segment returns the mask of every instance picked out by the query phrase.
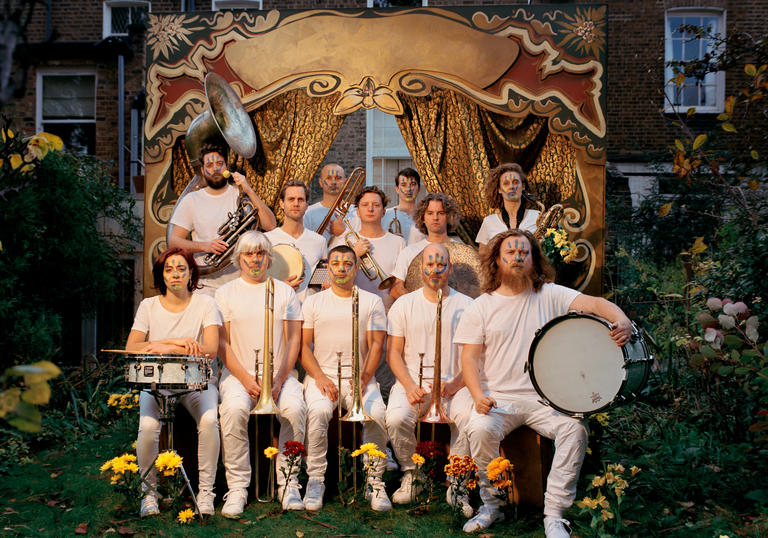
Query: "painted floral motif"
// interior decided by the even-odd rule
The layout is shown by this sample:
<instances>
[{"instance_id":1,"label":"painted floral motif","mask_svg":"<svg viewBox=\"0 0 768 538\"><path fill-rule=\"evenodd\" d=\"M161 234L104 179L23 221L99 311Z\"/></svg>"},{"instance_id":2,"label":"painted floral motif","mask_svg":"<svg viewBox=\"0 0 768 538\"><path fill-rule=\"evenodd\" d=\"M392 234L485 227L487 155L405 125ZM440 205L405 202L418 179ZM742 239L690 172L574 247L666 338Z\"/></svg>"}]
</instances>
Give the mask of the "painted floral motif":
<instances>
[{"instance_id":1,"label":"painted floral motif","mask_svg":"<svg viewBox=\"0 0 768 538\"><path fill-rule=\"evenodd\" d=\"M605 7L599 8L577 8L576 13L572 15L564 13L565 20L556 22L562 28L561 32L563 39L558 43L559 47L573 46L581 55L590 55L596 58L605 50L606 40L605 28L606 22Z\"/></svg>"},{"instance_id":2,"label":"painted floral motif","mask_svg":"<svg viewBox=\"0 0 768 538\"><path fill-rule=\"evenodd\" d=\"M202 27L185 27L185 23L190 23L195 22L198 18L197 16L189 18L183 15L168 15L166 16L150 16L149 23L149 28L147 32L147 43L152 52L153 60L156 60L160 54L167 60L172 52L177 52L182 41L191 47L192 44L188 37L194 32L202 30Z\"/></svg>"}]
</instances>

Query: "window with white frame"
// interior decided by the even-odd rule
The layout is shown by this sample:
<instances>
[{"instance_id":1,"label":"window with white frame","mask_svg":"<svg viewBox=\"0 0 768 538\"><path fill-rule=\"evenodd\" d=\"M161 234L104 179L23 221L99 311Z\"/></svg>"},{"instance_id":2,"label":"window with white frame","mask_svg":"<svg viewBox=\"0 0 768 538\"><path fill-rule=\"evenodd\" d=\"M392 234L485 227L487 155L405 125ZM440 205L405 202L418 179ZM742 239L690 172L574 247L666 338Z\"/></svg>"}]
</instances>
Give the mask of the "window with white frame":
<instances>
[{"instance_id":1,"label":"window with white frame","mask_svg":"<svg viewBox=\"0 0 768 538\"><path fill-rule=\"evenodd\" d=\"M235 9L247 9L262 10L262 0L212 0L212 10Z\"/></svg>"},{"instance_id":2,"label":"window with white frame","mask_svg":"<svg viewBox=\"0 0 768 538\"><path fill-rule=\"evenodd\" d=\"M390 200L390 206L398 205L398 198L395 188L395 180L397 172L407 167L415 168L394 116L383 112L377 109L367 111L367 164L369 173L367 175L367 184L378 186L386 193Z\"/></svg>"},{"instance_id":3,"label":"window with white frame","mask_svg":"<svg viewBox=\"0 0 768 538\"><path fill-rule=\"evenodd\" d=\"M96 75L94 71L37 71L37 130L55 134L62 138L66 148L76 153L91 154L95 153L96 125Z\"/></svg>"},{"instance_id":4,"label":"window with white frame","mask_svg":"<svg viewBox=\"0 0 768 538\"><path fill-rule=\"evenodd\" d=\"M151 2L146 0L108 0L103 3L103 37L116 36L127 36L132 25L140 24L146 20L147 13L151 12Z\"/></svg>"},{"instance_id":5,"label":"window with white frame","mask_svg":"<svg viewBox=\"0 0 768 538\"><path fill-rule=\"evenodd\" d=\"M708 53L716 53L716 45L710 37L697 38L694 34L679 31L682 25L693 25L703 28L710 34L725 35L725 11L717 9L697 9L682 8L666 10L665 38L665 62L698 60ZM673 110L685 111L692 107L696 108L697 112L718 113L723 110L725 87L725 72L709 73L701 80L691 77L686 78L682 85L677 85L673 82L667 84L666 89L667 102L665 108L671 106ZM665 66L665 81L672 79L675 75L673 67Z\"/></svg>"}]
</instances>

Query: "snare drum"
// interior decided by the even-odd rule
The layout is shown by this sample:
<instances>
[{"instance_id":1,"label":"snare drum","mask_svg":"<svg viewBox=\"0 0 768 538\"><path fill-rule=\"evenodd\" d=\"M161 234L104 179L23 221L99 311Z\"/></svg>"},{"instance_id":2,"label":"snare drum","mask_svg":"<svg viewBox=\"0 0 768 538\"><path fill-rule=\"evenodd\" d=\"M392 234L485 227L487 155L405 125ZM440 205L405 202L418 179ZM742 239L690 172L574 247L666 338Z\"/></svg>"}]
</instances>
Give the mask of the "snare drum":
<instances>
[{"instance_id":1,"label":"snare drum","mask_svg":"<svg viewBox=\"0 0 768 538\"><path fill-rule=\"evenodd\" d=\"M279 244L273 246L271 250L272 257L272 261L267 273L271 277L275 279L284 281L292 277L304 278L305 270L305 262L303 257L299 250L293 246L288 244Z\"/></svg>"},{"instance_id":2,"label":"snare drum","mask_svg":"<svg viewBox=\"0 0 768 538\"><path fill-rule=\"evenodd\" d=\"M586 314L570 313L552 320L538 331L530 349L527 367L530 378L537 393L552 407L571 416L582 418L586 415L602 411L610 406L626 403L635 398L647 383L653 359L639 330L633 325L633 332L629 343L619 348L610 336L611 324L603 319Z\"/></svg>"},{"instance_id":3,"label":"snare drum","mask_svg":"<svg viewBox=\"0 0 768 538\"><path fill-rule=\"evenodd\" d=\"M151 389L163 389L206 390L211 373L210 359L196 356L165 354L132 354L125 357L129 360L124 368L125 379L127 383L138 388Z\"/></svg>"}]
</instances>

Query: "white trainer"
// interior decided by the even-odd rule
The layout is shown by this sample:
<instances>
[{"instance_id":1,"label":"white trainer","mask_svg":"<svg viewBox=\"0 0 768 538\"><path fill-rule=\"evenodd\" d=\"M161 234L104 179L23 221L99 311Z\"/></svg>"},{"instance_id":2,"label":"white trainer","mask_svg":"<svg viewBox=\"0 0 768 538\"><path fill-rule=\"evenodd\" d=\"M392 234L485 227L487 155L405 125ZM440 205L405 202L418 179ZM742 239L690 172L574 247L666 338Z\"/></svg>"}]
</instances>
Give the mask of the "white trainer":
<instances>
[{"instance_id":1,"label":"white trainer","mask_svg":"<svg viewBox=\"0 0 768 538\"><path fill-rule=\"evenodd\" d=\"M201 489L196 497L197 503L199 509L201 514L207 516L212 516L215 514L215 510L214 505L215 495L212 490L208 489Z\"/></svg>"},{"instance_id":2,"label":"white trainer","mask_svg":"<svg viewBox=\"0 0 768 538\"><path fill-rule=\"evenodd\" d=\"M453 507L455 504L460 503L461 505L462 514L467 518L471 518L474 514L474 511L470 503L468 495L465 494L454 497L453 493L454 489L453 486L449 486L446 493L446 500L449 505Z\"/></svg>"},{"instance_id":3,"label":"white trainer","mask_svg":"<svg viewBox=\"0 0 768 538\"><path fill-rule=\"evenodd\" d=\"M296 511L305 509L304 503L299 492L300 485L291 482L285 487L285 491L283 493L283 487L280 488L278 499L282 499L282 506L283 510L292 510Z\"/></svg>"},{"instance_id":4,"label":"white trainer","mask_svg":"<svg viewBox=\"0 0 768 538\"><path fill-rule=\"evenodd\" d=\"M140 510L140 517L143 518L150 516L157 515L160 513L157 497L155 493L149 492L142 498Z\"/></svg>"},{"instance_id":5,"label":"white trainer","mask_svg":"<svg viewBox=\"0 0 768 538\"><path fill-rule=\"evenodd\" d=\"M561 518L550 516L544 516L544 523L546 538L569 538L570 534L569 530L570 521Z\"/></svg>"},{"instance_id":6,"label":"white trainer","mask_svg":"<svg viewBox=\"0 0 768 538\"><path fill-rule=\"evenodd\" d=\"M392 509L392 504L386 492L385 485L381 479L373 479L368 482L372 488L366 488L365 497L370 500L372 510L380 512L388 511Z\"/></svg>"},{"instance_id":7,"label":"white trainer","mask_svg":"<svg viewBox=\"0 0 768 538\"><path fill-rule=\"evenodd\" d=\"M311 511L317 511L321 509L323 505L323 496L325 491L325 487L322 479L314 479L310 478L308 482L305 495L303 500L304 508Z\"/></svg>"},{"instance_id":8,"label":"white trainer","mask_svg":"<svg viewBox=\"0 0 768 538\"><path fill-rule=\"evenodd\" d=\"M485 529L491 526L495 522L504 520L504 514L494 507L483 505L478 511L477 515L465 523L463 527L463 531L469 533Z\"/></svg>"},{"instance_id":9,"label":"white trainer","mask_svg":"<svg viewBox=\"0 0 768 538\"><path fill-rule=\"evenodd\" d=\"M401 486L392 494L392 502L399 504L408 504L421 492L423 488L421 484L414 484L414 476L412 471L406 471L401 480Z\"/></svg>"},{"instance_id":10,"label":"white trainer","mask_svg":"<svg viewBox=\"0 0 768 538\"><path fill-rule=\"evenodd\" d=\"M238 519L243 513L247 500L247 493L246 489L230 489L224 496L224 504L221 511L222 517L233 519Z\"/></svg>"}]
</instances>

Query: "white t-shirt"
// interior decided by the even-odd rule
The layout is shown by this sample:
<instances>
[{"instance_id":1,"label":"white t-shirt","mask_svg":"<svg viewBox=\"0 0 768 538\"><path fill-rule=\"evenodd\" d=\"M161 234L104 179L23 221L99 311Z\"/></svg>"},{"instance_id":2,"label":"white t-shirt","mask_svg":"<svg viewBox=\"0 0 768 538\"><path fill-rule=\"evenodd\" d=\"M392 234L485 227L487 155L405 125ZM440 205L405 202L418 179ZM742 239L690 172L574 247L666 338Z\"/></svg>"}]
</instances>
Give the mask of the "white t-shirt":
<instances>
[{"instance_id":1,"label":"white t-shirt","mask_svg":"<svg viewBox=\"0 0 768 538\"><path fill-rule=\"evenodd\" d=\"M337 380L337 352L342 351L342 365L352 365L352 297L340 297L330 288L307 298L302 307L304 320L303 329L314 329L314 341L313 352L323 372L334 380ZM386 331L387 319L381 299L376 295L359 289L359 340L361 369L368 351L366 331ZM343 370L344 377L351 375L348 367Z\"/></svg>"},{"instance_id":2,"label":"white t-shirt","mask_svg":"<svg viewBox=\"0 0 768 538\"><path fill-rule=\"evenodd\" d=\"M397 218L401 224L402 237L406 240L407 245L420 241L427 237L421 233L415 225L413 219L406 213L402 211L397 211ZM395 207L387 209L382 219L381 223L382 227L385 231L389 231L389 227L395 216ZM357 215L348 219L353 229L359 232L362 223Z\"/></svg>"},{"instance_id":3,"label":"white t-shirt","mask_svg":"<svg viewBox=\"0 0 768 538\"><path fill-rule=\"evenodd\" d=\"M359 234L371 243L371 253L374 258L386 275L391 275L399 254L405 247L405 240L398 236L387 232L379 238L370 238ZM361 269L359 269L354 283L360 288L375 294L382 298L386 308L390 307L394 299L389 294L389 290L379 290L378 286L381 282L380 277L370 281L365 275ZM341 244L346 244L343 236L335 236L330 243L330 249Z\"/></svg>"},{"instance_id":4,"label":"white t-shirt","mask_svg":"<svg viewBox=\"0 0 768 538\"><path fill-rule=\"evenodd\" d=\"M322 200L309 206L304 216L304 226L315 233L330 210L322 204ZM327 240L331 237L330 228L330 221L322 235Z\"/></svg>"},{"instance_id":5,"label":"white t-shirt","mask_svg":"<svg viewBox=\"0 0 768 538\"><path fill-rule=\"evenodd\" d=\"M255 374L255 350L259 350L260 373L263 369L265 325L265 298L266 282L255 284L247 282L242 278L238 278L225 284L216 291L216 300L224 321L230 323L230 343L241 366L251 374ZM273 372L277 372L285 358L283 321L302 320L301 306L293 289L282 281L274 280L274 297Z\"/></svg>"},{"instance_id":6,"label":"white t-shirt","mask_svg":"<svg viewBox=\"0 0 768 538\"><path fill-rule=\"evenodd\" d=\"M529 350L537 330L554 318L566 314L573 300L579 295L579 291L547 282L538 293L531 290L509 297L495 292L479 296L463 314L453 341L459 344L484 344L483 362L480 366L480 381L483 392L495 398L501 398L517 395L536 395L535 390L524 367L528 359Z\"/></svg>"},{"instance_id":7,"label":"white t-shirt","mask_svg":"<svg viewBox=\"0 0 768 538\"><path fill-rule=\"evenodd\" d=\"M296 293L297 293L299 300L303 302L307 295L307 288L312 274L319 260L327 257L326 239L322 236L306 228L300 236L296 238L286 232L281 228L276 228L264 234L269 238L273 246L280 244L288 244L293 246L299 250L304 258L304 280Z\"/></svg>"},{"instance_id":8,"label":"white t-shirt","mask_svg":"<svg viewBox=\"0 0 768 538\"><path fill-rule=\"evenodd\" d=\"M429 380L433 375L434 356L436 340L435 336L437 303L432 303L425 297L423 288L399 297L388 313L388 334L392 336L405 337L403 356L412 379L417 383L420 363L419 353L424 353L424 379ZM461 369L460 361L459 346L453 343L453 337L463 312L473 302L471 298L450 288L449 294L443 298L441 317L441 378L445 381L452 380ZM423 386L429 385L428 380Z\"/></svg>"},{"instance_id":9,"label":"white t-shirt","mask_svg":"<svg viewBox=\"0 0 768 538\"><path fill-rule=\"evenodd\" d=\"M492 213L484 218L480 229L475 240L479 244L488 244L492 238L498 234L511 229L506 226L501 217L500 213ZM538 210L527 209L522 220L519 224L518 229L525 230L533 233L537 230L536 221L540 213Z\"/></svg>"},{"instance_id":10,"label":"white t-shirt","mask_svg":"<svg viewBox=\"0 0 768 538\"><path fill-rule=\"evenodd\" d=\"M219 237L218 230L228 219L228 214L236 212L239 193L239 189L232 185L228 185L222 194L213 195L203 188L192 192L182 198L172 215L171 224L180 226L191 232L192 241L210 241ZM202 251L194 254L195 259L199 266L204 266L203 258L208 254Z\"/></svg>"},{"instance_id":11,"label":"white t-shirt","mask_svg":"<svg viewBox=\"0 0 768 538\"><path fill-rule=\"evenodd\" d=\"M153 341L177 338L192 338L203 344L203 330L212 325L222 325L220 314L212 297L194 292L189 303L183 311L175 313L167 310L160 302L160 296L154 296L142 300L137 310L132 329L145 333L148 341Z\"/></svg>"}]
</instances>

